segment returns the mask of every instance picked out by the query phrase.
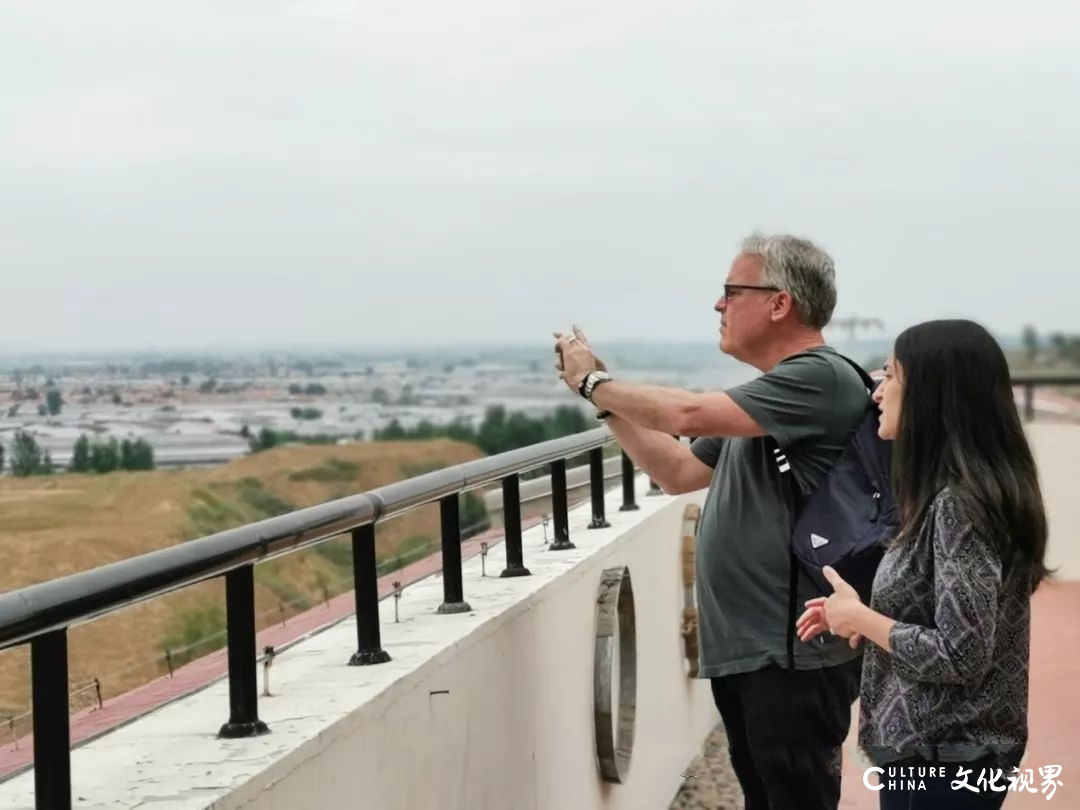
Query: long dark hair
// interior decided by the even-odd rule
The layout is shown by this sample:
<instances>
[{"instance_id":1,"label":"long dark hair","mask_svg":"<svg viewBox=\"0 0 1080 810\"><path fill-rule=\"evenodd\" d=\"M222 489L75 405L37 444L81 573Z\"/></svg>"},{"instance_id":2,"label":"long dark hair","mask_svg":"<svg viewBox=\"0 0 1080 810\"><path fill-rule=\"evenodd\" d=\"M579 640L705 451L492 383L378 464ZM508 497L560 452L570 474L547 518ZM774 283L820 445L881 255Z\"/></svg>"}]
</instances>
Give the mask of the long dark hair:
<instances>
[{"instance_id":1,"label":"long dark hair","mask_svg":"<svg viewBox=\"0 0 1080 810\"><path fill-rule=\"evenodd\" d=\"M997 549L1005 566L1019 563L1029 569L1033 591L1048 573L1044 561L1048 529L1035 461L1022 426L1013 393L1009 368L1003 350L985 328L969 320L936 320L910 327L898 336L893 350L903 385L901 412L893 453L893 486L902 521L900 543L919 529L936 494L948 486L980 538Z\"/></svg>"}]
</instances>

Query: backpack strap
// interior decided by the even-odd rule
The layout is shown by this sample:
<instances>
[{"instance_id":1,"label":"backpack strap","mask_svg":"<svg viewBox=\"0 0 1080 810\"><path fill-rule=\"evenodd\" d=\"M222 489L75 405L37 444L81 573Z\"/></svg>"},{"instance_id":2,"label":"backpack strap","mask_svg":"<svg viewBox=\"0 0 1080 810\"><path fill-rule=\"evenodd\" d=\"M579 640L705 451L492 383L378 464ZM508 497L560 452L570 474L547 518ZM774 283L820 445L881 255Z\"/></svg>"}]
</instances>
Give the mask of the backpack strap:
<instances>
[{"instance_id":1,"label":"backpack strap","mask_svg":"<svg viewBox=\"0 0 1080 810\"><path fill-rule=\"evenodd\" d=\"M873 392L876 388L878 384L865 370L863 367L847 356L837 352L837 355L845 361L856 370L868 392Z\"/></svg>"},{"instance_id":2,"label":"backpack strap","mask_svg":"<svg viewBox=\"0 0 1080 810\"><path fill-rule=\"evenodd\" d=\"M804 504L804 497L795 475L793 466L787 456L770 436L775 458L781 478L781 486L792 517L792 526L796 522ZM786 642L788 669L794 671L795 667L794 660L795 627L798 610L798 577L799 565L793 549L792 540L789 535L789 564L788 609Z\"/></svg>"},{"instance_id":3,"label":"backpack strap","mask_svg":"<svg viewBox=\"0 0 1080 810\"><path fill-rule=\"evenodd\" d=\"M793 526L798 519L806 500L798 481L787 453L782 450L774 439L770 437L776 463L780 472L784 496L789 505ZM789 670L794 671L795 667L794 657L795 627L798 614L798 597L799 563L794 553L793 538L789 537L789 575L788 598L787 647L787 661ZM861 366L846 355L836 352L838 356L847 362L858 374L869 394L875 390L877 384Z\"/></svg>"}]
</instances>

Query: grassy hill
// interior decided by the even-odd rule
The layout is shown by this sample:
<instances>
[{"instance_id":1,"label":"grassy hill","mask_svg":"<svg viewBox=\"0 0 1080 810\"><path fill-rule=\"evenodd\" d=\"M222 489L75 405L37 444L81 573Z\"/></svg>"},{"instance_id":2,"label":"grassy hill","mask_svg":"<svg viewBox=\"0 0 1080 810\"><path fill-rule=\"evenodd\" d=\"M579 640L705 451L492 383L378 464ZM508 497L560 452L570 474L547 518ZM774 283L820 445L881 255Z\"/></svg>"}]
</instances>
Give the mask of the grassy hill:
<instances>
[{"instance_id":1,"label":"grassy hill","mask_svg":"<svg viewBox=\"0 0 1080 810\"><path fill-rule=\"evenodd\" d=\"M106 475L67 474L49 477L0 478L0 548L5 564L0 570L0 591L7 591L137 555L250 522L363 491L431 470L483 456L475 446L448 440L363 443L338 446L289 446L253 454L216 469L113 473ZM224 580L218 579L130 608L69 631L71 680L73 689L98 678L106 699L165 673L164 650L169 649L175 665L224 643ZM351 588L351 558L347 536L256 566L256 610L260 629ZM376 551L381 560L392 560L399 554L438 547L439 527L438 505L431 505L379 525ZM29 648L0 652L0 717L23 714L29 707ZM92 692L73 702L73 709L89 703Z\"/></svg>"}]
</instances>

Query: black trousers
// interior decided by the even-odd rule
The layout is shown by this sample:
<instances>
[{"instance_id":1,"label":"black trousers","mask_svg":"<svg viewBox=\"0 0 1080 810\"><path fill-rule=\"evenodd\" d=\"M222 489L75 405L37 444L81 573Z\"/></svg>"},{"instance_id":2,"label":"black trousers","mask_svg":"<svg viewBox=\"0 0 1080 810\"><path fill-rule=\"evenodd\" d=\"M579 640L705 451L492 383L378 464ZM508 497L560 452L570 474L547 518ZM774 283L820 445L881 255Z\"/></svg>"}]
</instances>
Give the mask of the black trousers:
<instances>
[{"instance_id":1,"label":"black trousers","mask_svg":"<svg viewBox=\"0 0 1080 810\"><path fill-rule=\"evenodd\" d=\"M713 695L727 734L731 762L745 797L745 810L837 810L841 789L842 745L850 729L852 705L858 696L861 678L861 658L845 664L820 670L791 671L777 667L711 679Z\"/></svg>"},{"instance_id":2,"label":"black trousers","mask_svg":"<svg viewBox=\"0 0 1080 810\"><path fill-rule=\"evenodd\" d=\"M996 788L1007 788L1012 767L990 759L964 763L932 763L920 758L910 758L880 766L886 771L877 775L882 788L879 792L881 810L996 810L1001 807L1008 793L1003 790L994 791L984 784L979 783L980 776L986 775L988 782L998 770L1002 771L995 783ZM964 784L979 791L974 792Z\"/></svg>"}]
</instances>

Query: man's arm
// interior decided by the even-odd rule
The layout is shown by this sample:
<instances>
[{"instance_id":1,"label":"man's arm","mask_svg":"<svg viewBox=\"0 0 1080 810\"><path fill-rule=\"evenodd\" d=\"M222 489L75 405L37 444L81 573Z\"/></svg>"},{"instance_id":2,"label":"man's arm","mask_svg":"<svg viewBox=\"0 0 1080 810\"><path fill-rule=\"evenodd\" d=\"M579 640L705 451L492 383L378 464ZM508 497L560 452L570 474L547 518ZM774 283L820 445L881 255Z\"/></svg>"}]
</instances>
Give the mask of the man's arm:
<instances>
[{"instance_id":1,"label":"man's arm","mask_svg":"<svg viewBox=\"0 0 1080 810\"><path fill-rule=\"evenodd\" d=\"M671 436L712 437L753 437L766 435L768 431L727 393L696 393L679 389L611 380L598 385L592 393L591 400L598 408L614 413L634 425ZM556 350L560 359L556 365L561 377L572 391L578 391L582 382L592 370L607 370L593 352L583 332L575 326L571 337L554 332L557 342Z\"/></svg>"},{"instance_id":2,"label":"man's arm","mask_svg":"<svg viewBox=\"0 0 1080 810\"><path fill-rule=\"evenodd\" d=\"M752 437L765 435L766 431L725 392L697 393L679 389L611 380L598 385L593 392L592 402L600 409L609 411L638 426L669 435L690 436L725 436Z\"/></svg>"},{"instance_id":3,"label":"man's arm","mask_svg":"<svg viewBox=\"0 0 1080 810\"><path fill-rule=\"evenodd\" d=\"M713 469L698 459L688 447L675 439L672 435L640 427L613 413L606 422L627 454L667 494L674 495L692 492L707 486L711 480Z\"/></svg>"}]
</instances>

